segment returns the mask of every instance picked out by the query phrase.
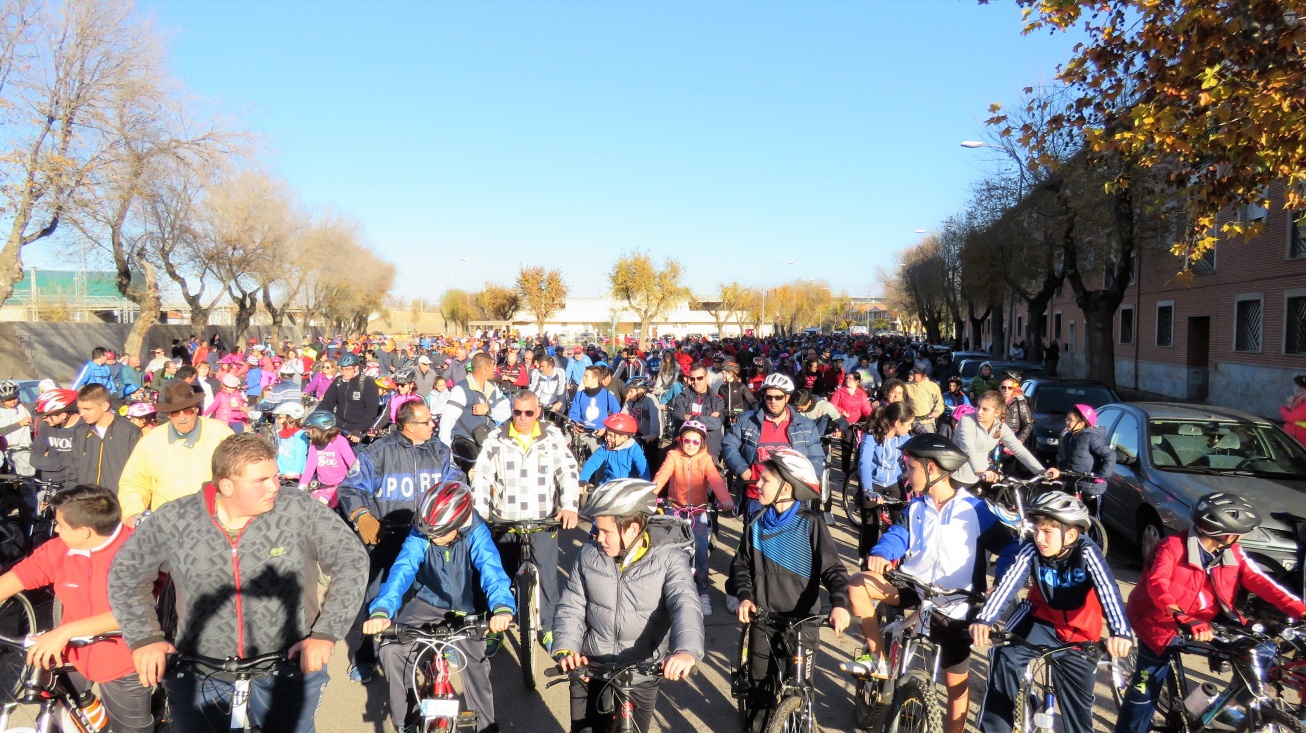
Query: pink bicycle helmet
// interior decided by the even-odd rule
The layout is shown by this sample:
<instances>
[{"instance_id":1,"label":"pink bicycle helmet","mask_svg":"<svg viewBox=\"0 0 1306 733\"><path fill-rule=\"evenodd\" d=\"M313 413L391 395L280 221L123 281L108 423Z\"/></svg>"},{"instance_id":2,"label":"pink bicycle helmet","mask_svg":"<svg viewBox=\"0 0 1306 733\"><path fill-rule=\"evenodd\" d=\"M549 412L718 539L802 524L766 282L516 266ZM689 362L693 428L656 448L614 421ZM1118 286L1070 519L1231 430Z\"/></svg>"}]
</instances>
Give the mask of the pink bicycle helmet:
<instances>
[{"instance_id":1,"label":"pink bicycle helmet","mask_svg":"<svg viewBox=\"0 0 1306 733\"><path fill-rule=\"evenodd\" d=\"M1096 411L1092 406L1085 404L1075 404L1074 409L1090 427L1096 427L1098 420Z\"/></svg>"}]
</instances>

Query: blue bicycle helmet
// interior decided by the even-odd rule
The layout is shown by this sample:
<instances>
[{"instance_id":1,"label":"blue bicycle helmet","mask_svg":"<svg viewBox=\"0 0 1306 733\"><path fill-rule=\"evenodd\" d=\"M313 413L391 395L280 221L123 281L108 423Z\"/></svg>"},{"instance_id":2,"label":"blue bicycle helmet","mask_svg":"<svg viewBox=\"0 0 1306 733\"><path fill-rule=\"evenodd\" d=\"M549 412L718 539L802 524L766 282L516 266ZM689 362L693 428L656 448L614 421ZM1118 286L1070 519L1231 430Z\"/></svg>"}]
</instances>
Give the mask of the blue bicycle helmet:
<instances>
[{"instance_id":1,"label":"blue bicycle helmet","mask_svg":"<svg viewBox=\"0 0 1306 733\"><path fill-rule=\"evenodd\" d=\"M351 352L346 352L341 355L337 361L338 366L342 368L347 367L357 367L361 365L361 360L359 356Z\"/></svg>"},{"instance_id":2,"label":"blue bicycle helmet","mask_svg":"<svg viewBox=\"0 0 1306 733\"><path fill-rule=\"evenodd\" d=\"M323 410L316 410L306 417L301 425L306 428L314 428L325 431L329 430L336 427L337 423L336 417L333 413Z\"/></svg>"}]
</instances>

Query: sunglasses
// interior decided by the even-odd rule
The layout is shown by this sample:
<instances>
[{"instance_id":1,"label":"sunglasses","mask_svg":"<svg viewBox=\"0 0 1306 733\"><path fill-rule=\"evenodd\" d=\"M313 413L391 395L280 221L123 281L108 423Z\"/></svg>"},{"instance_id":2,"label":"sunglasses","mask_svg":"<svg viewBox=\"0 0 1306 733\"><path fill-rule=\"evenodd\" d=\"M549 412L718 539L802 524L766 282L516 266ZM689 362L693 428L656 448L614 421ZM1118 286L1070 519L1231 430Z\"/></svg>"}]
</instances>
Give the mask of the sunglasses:
<instances>
[{"instance_id":1,"label":"sunglasses","mask_svg":"<svg viewBox=\"0 0 1306 733\"><path fill-rule=\"evenodd\" d=\"M537 415L537 411L533 410L520 410L515 409L511 412L515 416L520 416L533 417Z\"/></svg>"},{"instance_id":2,"label":"sunglasses","mask_svg":"<svg viewBox=\"0 0 1306 733\"><path fill-rule=\"evenodd\" d=\"M696 377L692 376L687 379L692 382L699 382L704 381L708 378L705 376L700 376Z\"/></svg>"},{"instance_id":3,"label":"sunglasses","mask_svg":"<svg viewBox=\"0 0 1306 733\"><path fill-rule=\"evenodd\" d=\"M1015 387L1009 386L1001 386L999 389L1004 392L1010 391L1014 391Z\"/></svg>"},{"instance_id":4,"label":"sunglasses","mask_svg":"<svg viewBox=\"0 0 1306 733\"><path fill-rule=\"evenodd\" d=\"M424 421L418 421L414 420L406 422L405 424L412 425L435 425L435 418L429 418Z\"/></svg>"},{"instance_id":5,"label":"sunglasses","mask_svg":"<svg viewBox=\"0 0 1306 733\"><path fill-rule=\"evenodd\" d=\"M776 401L774 402L784 401L788 399L788 395L764 395L763 399L767 401Z\"/></svg>"},{"instance_id":6,"label":"sunglasses","mask_svg":"<svg viewBox=\"0 0 1306 733\"><path fill-rule=\"evenodd\" d=\"M681 437L681 443L685 445L703 445L703 440L696 438L689 438Z\"/></svg>"},{"instance_id":7,"label":"sunglasses","mask_svg":"<svg viewBox=\"0 0 1306 733\"><path fill-rule=\"evenodd\" d=\"M190 415L199 414L200 408L198 407L191 407L175 411L170 414L174 415Z\"/></svg>"}]
</instances>

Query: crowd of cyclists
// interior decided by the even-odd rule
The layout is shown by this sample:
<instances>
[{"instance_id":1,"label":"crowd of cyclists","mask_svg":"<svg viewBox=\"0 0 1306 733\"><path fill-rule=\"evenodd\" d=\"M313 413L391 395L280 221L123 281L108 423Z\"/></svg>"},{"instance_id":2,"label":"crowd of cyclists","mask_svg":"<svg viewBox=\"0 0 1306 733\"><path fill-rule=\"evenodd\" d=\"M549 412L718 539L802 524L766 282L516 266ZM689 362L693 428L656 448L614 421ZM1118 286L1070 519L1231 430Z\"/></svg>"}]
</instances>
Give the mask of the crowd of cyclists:
<instances>
[{"instance_id":1,"label":"crowd of cyclists","mask_svg":"<svg viewBox=\"0 0 1306 733\"><path fill-rule=\"evenodd\" d=\"M0 430L10 487L24 498L23 523L48 514L58 537L31 549L0 578L0 599L52 584L63 618L27 654L33 665L74 667L87 700L101 701L114 731L150 731L165 713L177 730L229 730L234 696L248 699L249 721L268 731L312 731L332 651L343 640L351 682L367 684L380 668L389 689L389 716L396 731L421 730L431 714L414 689L422 643L398 631L459 618L483 620L484 637L450 641L473 731L497 731L491 664L521 610L513 586L526 559L539 567L539 633L521 643L541 648L568 677L572 732L608 731L625 709L636 731L649 731L663 680L680 680L705 661L704 617L715 613L708 559L724 516L739 515L743 526L725 581L724 609L743 623L746 654L732 670L743 730L812 730L815 712L778 710L791 636L764 619L817 620L841 635L856 618L863 647L846 670L860 684L888 680L895 668L880 625L887 613L921 607L924 586L957 593L933 607L928 633L947 694L944 727L962 733L968 720L970 654L998 634L1027 642L994 646L978 730L1007 733L1015 727L1023 674L1039 648L1098 644L1135 670L1119 702L1118 733L1145 733L1172 661L1187 640L1211 641L1213 623L1247 625L1237 601L1245 589L1299 620L1306 607L1244 554L1237 540L1259 526L1258 510L1236 494L1212 493L1192 508L1193 530L1161 542L1126 601L1089 530L1116 457L1090 405L1077 405L1067 414L1055 466L1044 466L1028 448L1034 420L1017 372L996 373L987 362L965 381L947 351L897 336L823 336L657 339L650 344L570 343L493 332L465 338L421 335L224 344L219 337L174 342L146 362L98 347L67 388L46 379L29 406L13 382L0 383ZM1067 733L1091 732L1095 662L1085 651L1055 657L1053 680ZM834 457L855 495L856 555L843 556L832 537ZM1013 522L997 510L991 488L1019 475L1042 487ZM245 659L280 654L270 673L242 682L232 666L196 675L193 661ZM562 567L560 542L585 521L590 532L570 568ZM600 671L638 667L614 699ZM817 649L818 623L801 625L805 654ZM69 646L74 638L117 633L87 647ZM1062 472L1085 489L1062 491ZM167 688L166 714L152 690Z\"/></svg>"}]
</instances>

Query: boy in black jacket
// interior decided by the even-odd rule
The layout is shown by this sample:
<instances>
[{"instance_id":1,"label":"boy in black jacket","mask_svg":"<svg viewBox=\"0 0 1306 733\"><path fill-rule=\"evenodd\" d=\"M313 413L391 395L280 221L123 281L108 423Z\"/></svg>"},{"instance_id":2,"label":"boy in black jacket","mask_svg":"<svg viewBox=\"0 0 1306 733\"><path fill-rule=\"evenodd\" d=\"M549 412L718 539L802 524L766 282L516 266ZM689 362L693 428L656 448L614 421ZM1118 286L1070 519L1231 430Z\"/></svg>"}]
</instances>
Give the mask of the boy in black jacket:
<instances>
[{"instance_id":1,"label":"boy in black jacket","mask_svg":"<svg viewBox=\"0 0 1306 733\"><path fill-rule=\"evenodd\" d=\"M802 618L816 615L820 610L820 585L825 584L833 607L829 615L829 623L838 635L850 624L848 575L821 515L808 509L804 503L819 499L819 480L809 458L791 448L783 447L771 452L758 483L761 503L765 508L749 524L731 569L731 577L740 603L736 613L741 623L749 623L758 608L789 617ZM749 705L751 718L747 723L751 730L759 731L775 701L773 689L785 661L773 658L772 649L784 648L780 635L754 626L749 631L750 666ZM801 630L808 649L815 650L819 645L818 627L806 624Z\"/></svg>"}]
</instances>

